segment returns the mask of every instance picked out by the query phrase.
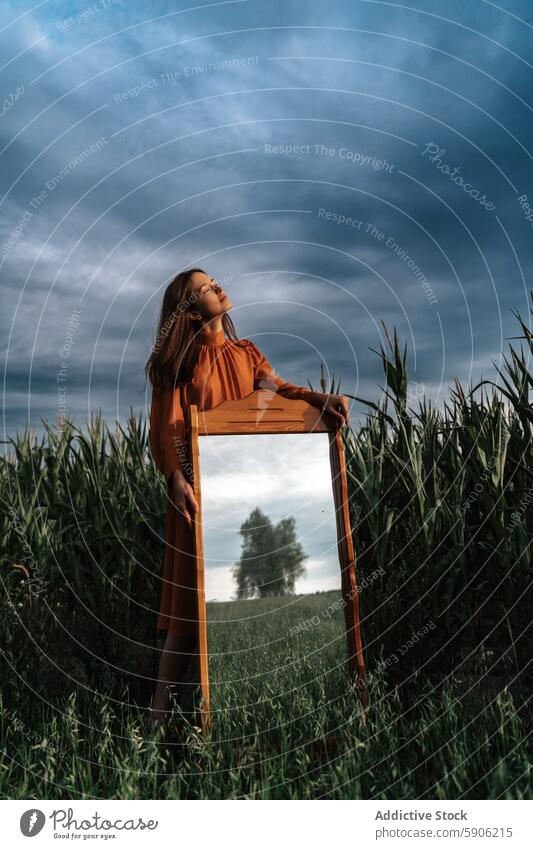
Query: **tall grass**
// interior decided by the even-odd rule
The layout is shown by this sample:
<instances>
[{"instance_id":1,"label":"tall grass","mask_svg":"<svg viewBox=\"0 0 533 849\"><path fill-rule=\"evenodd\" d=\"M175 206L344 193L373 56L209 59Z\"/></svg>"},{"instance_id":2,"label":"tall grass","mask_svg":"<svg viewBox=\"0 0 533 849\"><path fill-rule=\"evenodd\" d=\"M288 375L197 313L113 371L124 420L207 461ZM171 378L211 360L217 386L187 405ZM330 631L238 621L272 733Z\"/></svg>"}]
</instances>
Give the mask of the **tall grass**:
<instances>
[{"instance_id":1,"label":"tall grass","mask_svg":"<svg viewBox=\"0 0 533 849\"><path fill-rule=\"evenodd\" d=\"M22 635L28 635L22 656L17 658L17 668L42 669L36 684L46 692L67 692L73 687L71 678L85 685L103 675L107 685L126 676L135 692L147 690L146 674L152 674L154 663L153 649L164 536L165 491L149 455L147 426L131 413L125 430L118 424L113 434L98 415L85 434L69 423L60 436L45 422L45 434L38 445L27 434L12 441L13 453L1 461L0 472L3 601L2 644L16 654Z\"/></svg>"},{"instance_id":2,"label":"tall grass","mask_svg":"<svg viewBox=\"0 0 533 849\"><path fill-rule=\"evenodd\" d=\"M432 620L436 625L417 650L415 667L452 668L471 650L484 645L492 653L499 672L513 670L517 675L527 671L532 656L531 621L532 599L533 469L531 392L533 373L527 369L533 350L533 334L517 313L527 351L512 346L503 371L498 368L499 384L485 380L465 391L458 379L441 411L430 400L409 390L406 347L402 352L396 330L392 338L384 325L388 348L379 348L385 379L381 403L359 400L371 409L360 431L345 434L351 504L360 579L377 571L379 577L362 590L365 636L372 655L378 650L388 656L416 625Z\"/></svg>"},{"instance_id":3,"label":"tall grass","mask_svg":"<svg viewBox=\"0 0 533 849\"><path fill-rule=\"evenodd\" d=\"M373 663L368 678L371 705L366 726L361 723L359 702L346 684L341 607L327 620L321 613L335 593L311 596L299 605L299 618L294 616L295 604L285 608L280 617L273 615L271 598L231 605L253 604L256 616L247 618L235 612L239 625L219 631L212 666L213 727L205 738L178 706L173 715L181 730L164 737L152 728L146 712L131 704L125 691L122 702L114 702L104 693L89 694L81 687L57 702L54 711L41 700L30 709L29 698L7 722L0 708L5 748L0 758L0 793L11 798L102 798L121 799L144 798L372 799L532 798L530 715L505 686L481 697L471 684L465 688L442 687L422 673L413 675L407 687L392 686L385 663ZM287 640L288 627L318 615L320 624ZM42 739L28 741L30 722L40 729ZM216 622L216 611L209 611L210 622Z\"/></svg>"},{"instance_id":4,"label":"tall grass","mask_svg":"<svg viewBox=\"0 0 533 849\"><path fill-rule=\"evenodd\" d=\"M213 660L213 673L226 683L216 688L217 722L206 742L198 734L195 714L180 716L188 746L165 749L150 727L147 708L154 684L159 651L155 629L164 543L165 487L150 456L147 423L131 411L126 425L110 430L98 415L84 433L69 422L60 435L47 424L40 443L27 432L10 441L10 449L0 462L0 533L2 538L0 624L3 677L0 721L4 738L0 774L0 793L13 797L193 797L376 798L531 797L529 735L530 730L532 569L533 491L531 376L532 333L518 314L524 345L511 347L496 385L485 382L465 390L457 380L441 410L409 387L407 355L395 330L377 352L383 364L385 379L381 402L357 400L369 409L362 427L344 432L371 709L368 729L360 724L355 694L346 690L344 641L340 622L335 640L318 626L281 642L273 616L265 616L265 634L274 647L238 678L232 652ZM258 699L258 680L268 697Z\"/></svg>"}]
</instances>

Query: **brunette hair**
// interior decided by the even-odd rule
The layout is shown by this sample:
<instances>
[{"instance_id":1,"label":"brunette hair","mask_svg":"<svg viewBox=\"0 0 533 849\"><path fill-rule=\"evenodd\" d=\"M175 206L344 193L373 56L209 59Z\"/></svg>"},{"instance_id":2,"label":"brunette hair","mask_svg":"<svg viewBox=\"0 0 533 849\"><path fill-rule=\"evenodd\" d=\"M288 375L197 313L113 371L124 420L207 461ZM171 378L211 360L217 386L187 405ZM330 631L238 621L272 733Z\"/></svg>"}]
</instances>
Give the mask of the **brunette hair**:
<instances>
[{"instance_id":1,"label":"brunette hair","mask_svg":"<svg viewBox=\"0 0 533 849\"><path fill-rule=\"evenodd\" d=\"M201 328L201 322L191 318L189 312L194 306L199 296L192 292L191 279L195 272L205 273L201 268L190 268L177 274L165 290L159 318L155 341L145 367L146 376L156 390L171 388L188 383L192 379L198 360L200 345L198 341L198 332ZM222 316L222 325L225 336L239 343L233 322L227 313Z\"/></svg>"}]
</instances>

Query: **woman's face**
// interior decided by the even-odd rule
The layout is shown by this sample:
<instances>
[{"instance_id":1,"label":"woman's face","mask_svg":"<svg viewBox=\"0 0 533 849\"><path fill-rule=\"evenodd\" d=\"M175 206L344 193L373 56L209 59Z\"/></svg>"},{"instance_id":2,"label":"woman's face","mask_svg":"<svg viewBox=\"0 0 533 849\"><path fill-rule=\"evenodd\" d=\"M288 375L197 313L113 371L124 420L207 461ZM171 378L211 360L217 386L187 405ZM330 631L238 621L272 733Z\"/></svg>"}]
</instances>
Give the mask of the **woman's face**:
<instances>
[{"instance_id":1,"label":"woman's face","mask_svg":"<svg viewBox=\"0 0 533 849\"><path fill-rule=\"evenodd\" d=\"M196 313L204 320L208 320L223 314L231 309L232 305L230 299L224 291L223 287L213 278L204 273L194 272L191 279L191 291L192 313Z\"/></svg>"}]
</instances>

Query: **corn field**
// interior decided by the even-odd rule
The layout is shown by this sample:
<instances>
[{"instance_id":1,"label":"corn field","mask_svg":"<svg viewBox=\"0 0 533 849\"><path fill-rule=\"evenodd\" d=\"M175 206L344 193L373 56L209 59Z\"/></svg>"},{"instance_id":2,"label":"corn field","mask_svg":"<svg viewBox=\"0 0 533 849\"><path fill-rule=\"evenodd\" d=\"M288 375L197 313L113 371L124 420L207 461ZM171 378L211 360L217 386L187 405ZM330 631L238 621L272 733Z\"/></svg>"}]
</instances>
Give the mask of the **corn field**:
<instances>
[{"instance_id":1,"label":"corn field","mask_svg":"<svg viewBox=\"0 0 533 849\"><path fill-rule=\"evenodd\" d=\"M359 577L372 573L379 575L363 592L367 644L389 656L417 624L435 622L429 639L422 640L416 659L416 667L450 669L481 647L490 653L498 672L525 673L533 656L531 625L532 600L533 468L532 434L533 410L530 400L533 378L529 365L533 349L533 334L516 312L525 343L518 352L511 344L504 371L498 369L499 385L487 380L465 391L457 379L441 413L425 398L409 392L406 348L402 353L397 334L387 335L388 349L379 350L385 376L382 403L364 402L372 409L359 433L349 432L345 441Z\"/></svg>"},{"instance_id":2,"label":"corn field","mask_svg":"<svg viewBox=\"0 0 533 849\"><path fill-rule=\"evenodd\" d=\"M421 798L428 787L436 798L531 798L530 728L533 492L531 330L518 313L520 348L512 344L496 383L486 381L465 391L457 379L441 411L409 387L406 347L384 327L387 347L379 348L385 378L380 402L354 398L369 409L359 429L343 431L371 708L369 726L364 728L344 676L345 642L337 638L330 653L320 651L324 634L318 627L299 637L293 669L272 673L261 701L252 678L224 688L217 706L219 721L206 741L199 736L195 716L175 707L184 731L174 749L151 728L147 708L154 685L160 646L155 630L164 542L165 486L149 455L148 423L131 411L126 425L110 430L98 415L83 432L68 421L60 435L48 423L40 444L28 431L10 441L0 467L2 597L0 622L2 667L0 793L9 798L320 798ZM265 671L276 666L276 658L263 657ZM222 659L217 661L220 677L229 674ZM310 655L315 678L309 690Z\"/></svg>"}]
</instances>

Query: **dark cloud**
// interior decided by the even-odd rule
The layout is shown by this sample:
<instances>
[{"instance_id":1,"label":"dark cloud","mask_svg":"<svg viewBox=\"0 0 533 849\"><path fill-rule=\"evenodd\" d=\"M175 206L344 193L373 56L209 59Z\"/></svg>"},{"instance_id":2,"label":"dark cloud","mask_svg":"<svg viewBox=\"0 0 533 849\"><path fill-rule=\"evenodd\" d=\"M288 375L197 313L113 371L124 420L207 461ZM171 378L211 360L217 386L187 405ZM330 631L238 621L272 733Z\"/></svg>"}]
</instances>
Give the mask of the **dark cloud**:
<instances>
[{"instance_id":1,"label":"dark cloud","mask_svg":"<svg viewBox=\"0 0 533 849\"><path fill-rule=\"evenodd\" d=\"M55 421L57 400L53 379L70 312L81 308L69 375L69 405L83 423L87 410L100 407L111 420L145 404L143 370L164 285L177 270L195 263L220 278L231 274L232 314L240 334L256 339L278 372L296 383L317 385L321 362L341 380L344 391L375 399L382 376L379 361L371 351L383 338L380 320L397 326L411 353L411 374L441 401L455 375L465 381L495 374L492 363L517 329L511 307L527 315L531 230L517 197L531 191L531 8L521 1L506 9L435 1L423 11L378 3L227 3L187 12L168 3L89 3L74 10L68 3L49 3L24 16L21 3L3 3L4 51L3 91L11 95L1 125L3 211L1 231L2 274L7 433L44 417ZM448 166L496 206L489 211L445 173ZM431 143L443 151L439 164L423 151Z\"/></svg>"}]
</instances>

